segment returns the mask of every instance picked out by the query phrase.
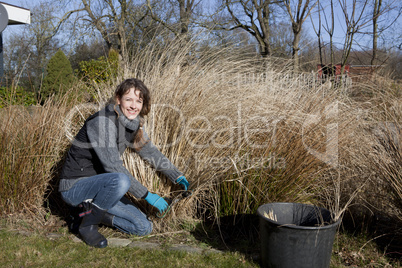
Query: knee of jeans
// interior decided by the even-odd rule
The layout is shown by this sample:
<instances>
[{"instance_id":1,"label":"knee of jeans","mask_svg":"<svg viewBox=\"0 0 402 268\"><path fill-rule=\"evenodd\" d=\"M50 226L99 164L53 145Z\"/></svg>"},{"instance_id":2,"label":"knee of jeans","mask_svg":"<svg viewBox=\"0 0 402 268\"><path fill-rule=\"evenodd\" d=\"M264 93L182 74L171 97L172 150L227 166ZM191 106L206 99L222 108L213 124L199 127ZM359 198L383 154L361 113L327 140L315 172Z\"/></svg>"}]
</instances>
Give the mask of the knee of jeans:
<instances>
[{"instance_id":1,"label":"knee of jeans","mask_svg":"<svg viewBox=\"0 0 402 268\"><path fill-rule=\"evenodd\" d=\"M147 221L146 224L144 224L143 228L140 233L139 235L143 236L147 235L151 233L153 228L153 225L151 221Z\"/></svg>"},{"instance_id":2,"label":"knee of jeans","mask_svg":"<svg viewBox=\"0 0 402 268\"><path fill-rule=\"evenodd\" d=\"M130 187L131 183L131 181L129 177L125 174L121 173L116 173L117 176L116 177L118 185L118 189L120 189L123 195L127 192Z\"/></svg>"},{"instance_id":3,"label":"knee of jeans","mask_svg":"<svg viewBox=\"0 0 402 268\"><path fill-rule=\"evenodd\" d=\"M145 236L151 233L153 228L153 225L151 221L144 221L140 224L142 225L137 225L134 227L133 225L133 230L130 230L129 233L133 235L141 236Z\"/></svg>"}]
</instances>

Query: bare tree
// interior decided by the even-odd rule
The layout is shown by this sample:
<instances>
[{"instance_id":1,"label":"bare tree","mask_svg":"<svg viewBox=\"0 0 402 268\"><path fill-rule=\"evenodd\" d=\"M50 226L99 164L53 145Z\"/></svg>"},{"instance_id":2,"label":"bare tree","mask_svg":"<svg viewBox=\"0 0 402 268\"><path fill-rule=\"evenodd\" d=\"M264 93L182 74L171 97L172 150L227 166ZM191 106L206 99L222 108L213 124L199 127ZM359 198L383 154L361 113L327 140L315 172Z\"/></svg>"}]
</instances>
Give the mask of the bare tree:
<instances>
[{"instance_id":1,"label":"bare tree","mask_svg":"<svg viewBox=\"0 0 402 268\"><path fill-rule=\"evenodd\" d=\"M374 64L376 60L378 51L377 42L380 33L385 31L389 27L394 24L400 13L400 9L395 13L397 13L392 19L389 11L395 10L400 2L395 0L389 0L385 6L383 0L374 0L374 2L367 0L361 1L353 0L351 5L348 6L346 0L338 0L345 19L346 31L346 37L344 42L342 60L341 59L342 68L342 72L344 71L344 67L349 57L352 46L356 44L354 38L356 34L372 35L372 51L371 64ZM379 17L386 14L390 15L384 21L383 27L381 29L378 27ZM367 29L372 23L373 31L368 31ZM373 2L373 12L371 12L370 5Z\"/></svg>"},{"instance_id":2,"label":"bare tree","mask_svg":"<svg viewBox=\"0 0 402 268\"><path fill-rule=\"evenodd\" d=\"M179 3L180 15L180 36L187 35L189 30L190 19L192 16L193 10L195 6L195 1L193 0L177 0L178 5Z\"/></svg>"},{"instance_id":3,"label":"bare tree","mask_svg":"<svg viewBox=\"0 0 402 268\"><path fill-rule=\"evenodd\" d=\"M129 12L130 7L126 0L120 0L116 1L112 0L102 0L98 1L90 0L81 0L83 5L83 9L87 15L83 19L87 21L98 30L105 41L109 49L113 47L115 49L123 56L127 56L127 30L126 25L130 23L132 27L136 25L146 17L147 13L145 9L140 7L135 13ZM132 28L128 30L134 29Z\"/></svg>"},{"instance_id":4,"label":"bare tree","mask_svg":"<svg viewBox=\"0 0 402 268\"><path fill-rule=\"evenodd\" d=\"M231 26L227 27L216 26L215 28L218 28L228 30L233 30L239 28L243 29L253 36L257 40L261 56L265 58L271 55L270 32L270 25L272 18L272 14L274 7L278 2L273 0L254 0L250 1L246 0L222 0L222 9L225 9L229 14Z\"/></svg>"},{"instance_id":5,"label":"bare tree","mask_svg":"<svg viewBox=\"0 0 402 268\"><path fill-rule=\"evenodd\" d=\"M284 6L292 24L293 37L292 48L292 55L294 62L294 69L296 72L299 68L300 63L299 62L299 54L300 46L299 48L300 39L300 35L302 30L302 26L305 21L310 14L313 8L317 5L318 1L302 0L283 0ZM294 9L291 8L294 7Z\"/></svg>"},{"instance_id":6,"label":"bare tree","mask_svg":"<svg viewBox=\"0 0 402 268\"><path fill-rule=\"evenodd\" d=\"M31 25L23 25L23 30L19 33L13 34L7 42L6 68L8 79L17 80L23 87L34 91L38 90L44 75L45 69L50 56L54 54L61 46L59 41L56 37L59 29L58 18L54 15L56 11L56 6L44 3L41 3L31 8Z\"/></svg>"},{"instance_id":7,"label":"bare tree","mask_svg":"<svg viewBox=\"0 0 402 268\"><path fill-rule=\"evenodd\" d=\"M290 22L282 21L271 25L270 30L270 37L271 55L275 57L279 57L289 59L293 57L293 41L294 37L292 28ZM306 50L312 42L309 36L307 28L303 28L300 34L299 46L304 49L300 49L299 54L302 55Z\"/></svg>"},{"instance_id":8,"label":"bare tree","mask_svg":"<svg viewBox=\"0 0 402 268\"><path fill-rule=\"evenodd\" d=\"M318 13L318 29L316 29L316 27L312 19L312 16L310 15L311 22L312 24L313 30L317 36L318 40L319 56L321 66L323 65L322 48L322 38L321 29L322 25L321 18L322 5L321 5L319 0L317 0L317 4L318 10L317 15Z\"/></svg>"},{"instance_id":9,"label":"bare tree","mask_svg":"<svg viewBox=\"0 0 402 268\"><path fill-rule=\"evenodd\" d=\"M87 28L88 32L95 28L98 31L109 49L112 48L118 51L123 57L128 55L127 46L128 38L136 28L148 15L145 3L136 5L132 1L128 0L59 0L65 4L78 3L79 7L73 10L67 11L61 20L61 23L65 22L72 14L76 14L75 20L81 22L83 28Z\"/></svg>"},{"instance_id":10,"label":"bare tree","mask_svg":"<svg viewBox=\"0 0 402 268\"><path fill-rule=\"evenodd\" d=\"M147 0L147 6L150 12L152 18L156 21L160 23L166 28L170 30L177 38L182 39L188 39L189 29L191 22L194 15L195 8L199 5L201 1L189 0L174 0L159 2L161 1L155 1ZM176 23L172 22L171 18L177 13L178 17Z\"/></svg>"},{"instance_id":11,"label":"bare tree","mask_svg":"<svg viewBox=\"0 0 402 268\"><path fill-rule=\"evenodd\" d=\"M335 25L335 20L334 5L333 0L329 0L330 12L329 19L326 10L326 5L325 7L327 1L323 1L317 0L317 4L318 24L317 29L312 18L312 13L310 16L314 32L317 36L318 40L319 55L320 63L322 67L326 66L326 71L331 73L334 69L328 67L334 65L334 45L333 41ZM327 61L327 57L322 53L326 51L326 46L323 40L323 34L321 30L322 27L329 37L329 52L330 56L329 60L330 62L328 66ZM324 24L322 21L322 14L323 16Z\"/></svg>"},{"instance_id":12,"label":"bare tree","mask_svg":"<svg viewBox=\"0 0 402 268\"><path fill-rule=\"evenodd\" d=\"M329 25L326 14L325 17L325 19L326 23L324 27L325 31L328 33L329 37L330 56L330 62L331 66L335 64L334 60L334 45L333 40L335 25L335 20L334 5L333 0L330 0L330 7L331 11L330 15L331 20L331 24Z\"/></svg>"},{"instance_id":13,"label":"bare tree","mask_svg":"<svg viewBox=\"0 0 402 268\"><path fill-rule=\"evenodd\" d=\"M372 18L366 15L366 9L370 0L365 0L359 3L358 0L338 0L342 11L343 16L345 20L346 30L346 36L344 41L341 62L341 73L344 74L345 66L349 58L354 42L355 35L361 31L363 27L364 27L370 22Z\"/></svg>"},{"instance_id":14,"label":"bare tree","mask_svg":"<svg viewBox=\"0 0 402 268\"><path fill-rule=\"evenodd\" d=\"M394 0L385 1L381 0L373 0L372 11L372 33L368 33L372 36L372 52L371 65L375 64L377 59L378 45L378 39L381 34L395 23L401 14L402 8L400 1ZM381 18L382 17L385 19L381 20ZM381 28L379 25L381 22Z\"/></svg>"},{"instance_id":15,"label":"bare tree","mask_svg":"<svg viewBox=\"0 0 402 268\"><path fill-rule=\"evenodd\" d=\"M373 22L372 20L373 28L373 45L372 50L373 48L372 54L371 65L374 65L377 54L377 50L378 34L378 18L380 13L382 2L382 0L374 0L373 17Z\"/></svg>"},{"instance_id":16,"label":"bare tree","mask_svg":"<svg viewBox=\"0 0 402 268\"><path fill-rule=\"evenodd\" d=\"M291 29L291 25L289 23L281 22L279 23L275 23L277 24L271 26L270 33L270 39L271 55L275 57L288 58L292 57L292 51L293 33Z\"/></svg>"}]
</instances>

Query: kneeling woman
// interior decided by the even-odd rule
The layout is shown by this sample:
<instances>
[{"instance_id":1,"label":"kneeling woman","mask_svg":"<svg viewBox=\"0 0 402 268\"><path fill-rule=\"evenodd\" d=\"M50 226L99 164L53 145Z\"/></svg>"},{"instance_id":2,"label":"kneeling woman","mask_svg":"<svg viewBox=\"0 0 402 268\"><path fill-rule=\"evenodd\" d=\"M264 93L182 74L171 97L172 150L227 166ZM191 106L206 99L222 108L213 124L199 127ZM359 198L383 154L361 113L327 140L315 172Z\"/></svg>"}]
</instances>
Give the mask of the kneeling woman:
<instances>
[{"instance_id":1,"label":"kneeling woman","mask_svg":"<svg viewBox=\"0 0 402 268\"><path fill-rule=\"evenodd\" d=\"M148 191L123 165L121 156L127 147L132 147L143 159L147 161L157 170L161 172L175 184L181 184L186 191L190 184L183 175L151 142L143 128L144 116L148 114L151 108L149 91L142 81L135 79L126 79L116 89L114 97L115 103L107 106L87 119L75 138L66 158L61 175L59 190L64 201L74 207L83 205L82 221L79 227L79 232L83 240L89 245L102 248L107 246L107 239L97 231L100 223L110 226L113 226L126 233L138 235L148 235L152 230L152 224L138 208L124 196L128 192L139 198L145 199L148 203L157 208L161 214L168 206L165 200L156 194Z\"/></svg>"}]
</instances>

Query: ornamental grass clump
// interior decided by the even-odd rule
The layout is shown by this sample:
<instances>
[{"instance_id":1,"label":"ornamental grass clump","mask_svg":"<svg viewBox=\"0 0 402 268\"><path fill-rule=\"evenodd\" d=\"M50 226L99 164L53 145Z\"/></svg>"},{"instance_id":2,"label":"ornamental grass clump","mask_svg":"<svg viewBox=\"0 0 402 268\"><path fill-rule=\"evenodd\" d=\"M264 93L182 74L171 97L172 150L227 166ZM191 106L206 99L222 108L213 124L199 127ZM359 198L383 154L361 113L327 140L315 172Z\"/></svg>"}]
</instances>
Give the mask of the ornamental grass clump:
<instances>
[{"instance_id":1,"label":"ornamental grass clump","mask_svg":"<svg viewBox=\"0 0 402 268\"><path fill-rule=\"evenodd\" d=\"M179 51L175 43L158 51L153 47L143 48L125 69L125 77L137 77L145 82L152 91L152 109L147 119L146 129L151 139L170 160L184 172L191 182L193 195L176 206L168 218L172 222L195 218L200 215L216 219L223 216L255 212L260 204L276 201L321 203L322 187L335 187L323 178L331 171L337 170L342 162L339 151L347 153L352 136L357 134L356 129L360 120L344 94L335 90L331 92L324 86L312 87L294 79L300 79L286 74L287 69L275 70L274 66L253 58L237 59L234 48L223 49L207 55L192 53L193 57L189 57L189 51L194 51L194 44L189 43L186 47L181 46ZM134 154L125 154L124 161L129 170L149 189L165 196L178 189L168 183L160 183L159 175ZM251 73L260 73L257 79L241 79ZM340 196L340 191L331 191ZM341 200L334 196L330 199Z\"/></svg>"},{"instance_id":2,"label":"ornamental grass clump","mask_svg":"<svg viewBox=\"0 0 402 268\"><path fill-rule=\"evenodd\" d=\"M367 207L369 214L379 218L389 218L387 221L392 218L402 221L402 135L402 101L401 86L390 83L385 83L382 79L380 88L376 82L372 82L371 93L372 97L369 102L372 106L371 111L371 117L365 128L365 134L370 136L372 141L371 154L367 154L366 163L370 168L371 178L365 191L361 193L359 201ZM399 235L402 235L401 229L399 227Z\"/></svg>"},{"instance_id":3,"label":"ornamental grass clump","mask_svg":"<svg viewBox=\"0 0 402 268\"><path fill-rule=\"evenodd\" d=\"M84 86L77 82L62 98L48 101L31 114L24 108L10 105L0 110L1 130L1 151L0 204L4 209L3 213L39 210L48 198L49 193L57 190L57 171L72 139L89 115L102 108L112 97L116 86L124 79L134 77L142 80L151 91L152 108L146 119L145 129L152 141L188 178L192 195L175 205L164 219L154 221L155 232L178 229L183 222L208 219L219 222L220 217L254 213L260 205L270 202L296 202L309 203L329 208L334 215L334 220L340 219L353 200L361 200L362 195L373 180L380 181L395 190L394 200L400 200L399 148L388 139L380 139L372 133L373 122L384 121L378 114L380 107L388 107L382 115L387 114L400 132L400 96L393 99L384 95L377 95L374 106L367 100L360 102L350 97L347 90L338 90L325 84L305 83L303 76L293 76L286 64L279 65L273 60L263 60L251 57L238 57L236 45L205 53L200 52L197 42L182 43L172 42L161 48L150 45L132 53L133 57L122 63L116 78L104 83L94 82L90 91L91 99L84 99L79 91L83 88L88 89L88 83ZM123 163L133 175L151 191L165 197L172 197L181 190L128 149L123 156ZM146 203L131 196L132 200L151 216L156 215ZM373 202L370 196L366 201Z\"/></svg>"},{"instance_id":4,"label":"ornamental grass clump","mask_svg":"<svg viewBox=\"0 0 402 268\"><path fill-rule=\"evenodd\" d=\"M50 99L42 106L34 106L26 107L18 105L10 105L5 107L0 110L0 205L2 207L1 216L23 212L33 216L40 222L44 220L44 216L46 212L43 207L44 200L57 163L61 158L64 151L67 145L62 124L67 107L64 99Z\"/></svg>"}]
</instances>

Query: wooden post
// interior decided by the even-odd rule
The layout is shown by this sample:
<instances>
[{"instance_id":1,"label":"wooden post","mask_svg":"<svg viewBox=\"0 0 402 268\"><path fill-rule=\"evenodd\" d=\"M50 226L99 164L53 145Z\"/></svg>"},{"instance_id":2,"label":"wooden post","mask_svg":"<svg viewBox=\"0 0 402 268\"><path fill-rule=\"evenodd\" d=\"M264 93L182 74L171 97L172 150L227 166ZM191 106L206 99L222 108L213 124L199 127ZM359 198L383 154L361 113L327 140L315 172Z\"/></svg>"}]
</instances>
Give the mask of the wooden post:
<instances>
[{"instance_id":1,"label":"wooden post","mask_svg":"<svg viewBox=\"0 0 402 268\"><path fill-rule=\"evenodd\" d=\"M2 34L0 31L0 85L3 79L4 70L3 67L3 45Z\"/></svg>"}]
</instances>

